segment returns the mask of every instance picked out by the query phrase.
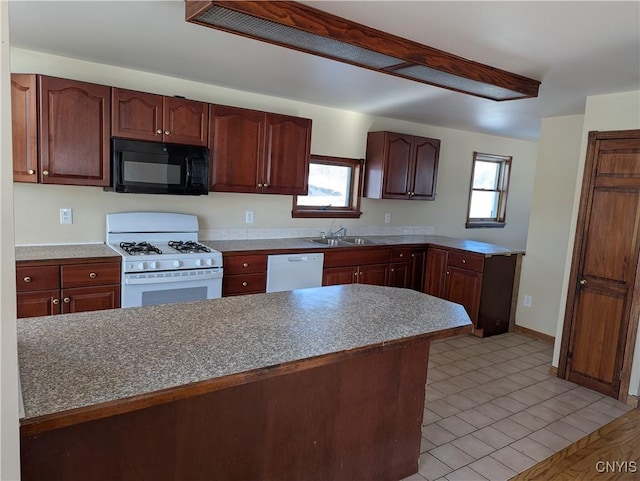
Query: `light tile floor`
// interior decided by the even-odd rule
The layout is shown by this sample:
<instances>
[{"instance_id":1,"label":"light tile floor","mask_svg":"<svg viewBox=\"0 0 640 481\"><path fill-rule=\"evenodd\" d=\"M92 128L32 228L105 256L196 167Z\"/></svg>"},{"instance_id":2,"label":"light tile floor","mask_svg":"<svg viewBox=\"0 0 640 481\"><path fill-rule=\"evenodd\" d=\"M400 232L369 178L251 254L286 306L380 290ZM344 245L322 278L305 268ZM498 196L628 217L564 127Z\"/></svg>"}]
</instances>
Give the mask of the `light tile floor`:
<instances>
[{"instance_id":1,"label":"light tile floor","mask_svg":"<svg viewBox=\"0 0 640 481\"><path fill-rule=\"evenodd\" d=\"M550 375L553 346L525 335L510 333L482 339L469 335L434 342L431 347L423 425L419 472L403 481L495 481L506 480L544 459L630 410L629 406L593 391Z\"/></svg>"}]
</instances>

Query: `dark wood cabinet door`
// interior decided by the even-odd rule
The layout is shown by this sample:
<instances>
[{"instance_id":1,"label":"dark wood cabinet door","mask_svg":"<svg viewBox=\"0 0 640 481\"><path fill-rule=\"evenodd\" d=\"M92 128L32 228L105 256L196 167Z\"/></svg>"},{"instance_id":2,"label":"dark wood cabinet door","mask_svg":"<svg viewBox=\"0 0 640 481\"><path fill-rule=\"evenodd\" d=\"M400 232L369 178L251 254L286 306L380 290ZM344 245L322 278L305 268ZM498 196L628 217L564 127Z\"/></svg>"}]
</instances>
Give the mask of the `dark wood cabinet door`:
<instances>
[{"instance_id":1,"label":"dark wood cabinet door","mask_svg":"<svg viewBox=\"0 0 640 481\"><path fill-rule=\"evenodd\" d=\"M120 285L113 285L111 286L82 287L62 289L62 313L94 311L108 309L112 309L120 307Z\"/></svg>"},{"instance_id":2,"label":"dark wood cabinet door","mask_svg":"<svg viewBox=\"0 0 640 481\"><path fill-rule=\"evenodd\" d=\"M12 127L13 163L13 177L15 182L22 182L37 183L38 179L37 144L37 97L36 74L11 74L11 105Z\"/></svg>"},{"instance_id":3,"label":"dark wood cabinet door","mask_svg":"<svg viewBox=\"0 0 640 481\"><path fill-rule=\"evenodd\" d=\"M392 287L396 287L405 288L410 286L410 279L409 275L410 265L409 263L404 262L402 263L394 263L390 264L389 269L389 281L388 285Z\"/></svg>"},{"instance_id":4,"label":"dark wood cabinet door","mask_svg":"<svg viewBox=\"0 0 640 481\"><path fill-rule=\"evenodd\" d=\"M17 292L17 317L21 318L59 314L61 311L61 306L60 293L59 289L22 292Z\"/></svg>"},{"instance_id":5,"label":"dark wood cabinet door","mask_svg":"<svg viewBox=\"0 0 640 481\"><path fill-rule=\"evenodd\" d=\"M415 137L413 161L413 171L412 175L411 198L417 200L431 200L435 199L437 173L440 145L440 140L420 137Z\"/></svg>"},{"instance_id":6,"label":"dark wood cabinet door","mask_svg":"<svg viewBox=\"0 0 640 481\"><path fill-rule=\"evenodd\" d=\"M264 160L263 181L262 193L267 193L293 195L306 195L308 188L308 177L310 154L311 127L312 121L308 119L268 113L266 117L266 147Z\"/></svg>"},{"instance_id":7,"label":"dark wood cabinet door","mask_svg":"<svg viewBox=\"0 0 640 481\"><path fill-rule=\"evenodd\" d=\"M432 248L428 248L426 255L424 281L424 292L435 297L444 298L445 294L445 279L447 268L447 263L448 253L445 249Z\"/></svg>"},{"instance_id":8,"label":"dark wood cabinet door","mask_svg":"<svg viewBox=\"0 0 640 481\"><path fill-rule=\"evenodd\" d=\"M163 138L164 142L192 145L203 146L207 145L209 110L208 103L196 101L172 97L164 97L163 122Z\"/></svg>"},{"instance_id":9,"label":"dark wood cabinet door","mask_svg":"<svg viewBox=\"0 0 640 481\"><path fill-rule=\"evenodd\" d=\"M260 170L263 163L264 147L265 113L261 112L231 107L212 105L209 132L209 142L211 154L210 185L210 190L215 191L249 193L259 193L262 189L258 186L262 181Z\"/></svg>"},{"instance_id":10,"label":"dark wood cabinet door","mask_svg":"<svg viewBox=\"0 0 640 481\"><path fill-rule=\"evenodd\" d=\"M156 141L163 141L163 97L159 95L116 88L112 88L112 106L113 110L112 121L112 136L139 140Z\"/></svg>"},{"instance_id":11,"label":"dark wood cabinet door","mask_svg":"<svg viewBox=\"0 0 640 481\"><path fill-rule=\"evenodd\" d=\"M111 106L110 101L110 87L64 79L42 76L40 80L39 97L39 150L41 166L41 183L105 186L110 185L110 169L109 154Z\"/></svg>"},{"instance_id":12,"label":"dark wood cabinet door","mask_svg":"<svg viewBox=\"0 0 640 481\"><path fill-rule=\"evenodd\" d=\"M358 278L358 267L337 267L335 268L325 268L323 271L323 286L349 284L356 283Z\"/></svg>"},{"instance_id":13,"label":"dark wood cabinet door","mask_svg":"<svg viewBox=\"0 0 640 481\"><path fill-rule=\"evenodd\" d=\"M384 264L382 265L372 265L360 266L358 270L357 282L361 284L379 285L384 286L388 285L389 271L389 264Z\"/></svg>"},{"instance_id":14,"label":"dark wood cabinet door","mask_svg":"<svg viewBox=\"0 0 640 481\"><path fill-rule=\"evenodd\" d=\"M426 249L412 249L410 256L408 287L419 292L423 292L424 284L425 269Z\"/></svg>"},{"instance_id":15,"label":"dark wood cabinet door","mask_svg":"<svg viewBox=\"0 0 640 481\"><path fill-rule=\"evenodd\" d=\"M407 199L411 188L410 177L412 170L413 142L413 136L393 133L387 133L387 141L384 147L386 152L384 171L384 183L383 198L392 198Z\"/></svg>"},{"instance_id":16,"label":"dark wood cabinet door","mask_svg":"<svg viewBox=\"0 0 640 481\"><path fill-rule=\"evenodd\" d=\"M445 280L445 289L444 298L450 301L463 305L476 328L478 327L478 318L482 285L482 273L450 266L448 265Z\"/></svg>"}]
</instances>

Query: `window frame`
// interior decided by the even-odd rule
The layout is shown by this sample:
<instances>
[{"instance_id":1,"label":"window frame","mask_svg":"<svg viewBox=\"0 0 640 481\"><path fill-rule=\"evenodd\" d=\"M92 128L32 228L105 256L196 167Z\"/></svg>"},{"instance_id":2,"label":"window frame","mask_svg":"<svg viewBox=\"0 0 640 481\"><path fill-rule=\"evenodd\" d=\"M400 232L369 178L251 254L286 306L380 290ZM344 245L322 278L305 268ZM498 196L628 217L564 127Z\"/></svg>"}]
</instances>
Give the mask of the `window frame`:
<instances>
[{"instance_id":1,"label":"window frame","mask_svg":"<svg viewBox=\"0 0 640 481\"><path fill-rule=\"evenodd\" d=\"M509 185L511 174L512 156L474 152L470 182L468 205L465 228L504 228L506 224L506 211ZM472 196L474 191L483 192L498 192L498 203L496 216L491 218L470 218ZM478 161L487 162L493 162L499 164L499 171L496 189L473 189L473 183L476 166Z\"/></svg>"},{"instance_id":2,"label":"window frame","mask_svg":"<svg viewBox=\"0 0 640 481\"><path fill-rule=\"evenodd\" d=\"M293 196L292 218L359 218L362 214L360 207L363 185L364 159L347 158L341 157L325 156L312 154L310 157L310 163L330 165L345 166L352 169L352 173L349 186L350 192L349 206L343 207L301 206L297 204L298 195Z\"/></svg>"}]
</instances>

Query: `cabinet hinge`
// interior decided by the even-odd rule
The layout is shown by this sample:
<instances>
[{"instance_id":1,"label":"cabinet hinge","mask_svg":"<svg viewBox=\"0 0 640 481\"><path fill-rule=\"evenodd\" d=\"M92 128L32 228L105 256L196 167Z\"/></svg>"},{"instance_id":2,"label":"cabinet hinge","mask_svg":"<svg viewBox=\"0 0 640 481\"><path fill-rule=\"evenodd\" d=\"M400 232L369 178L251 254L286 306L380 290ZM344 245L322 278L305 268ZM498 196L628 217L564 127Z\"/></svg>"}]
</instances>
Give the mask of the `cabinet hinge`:
<instances>
[{"instance_id":1,"label":"cabinet hinge","mask_svg":"<svg viewBox=\"0 0 640 481\"><path fill-rule=\"evenodd\" d=\"M619 378L619 381L622 381L622 370L620 370L618 378Z\"/></svg>"}]
</instances>

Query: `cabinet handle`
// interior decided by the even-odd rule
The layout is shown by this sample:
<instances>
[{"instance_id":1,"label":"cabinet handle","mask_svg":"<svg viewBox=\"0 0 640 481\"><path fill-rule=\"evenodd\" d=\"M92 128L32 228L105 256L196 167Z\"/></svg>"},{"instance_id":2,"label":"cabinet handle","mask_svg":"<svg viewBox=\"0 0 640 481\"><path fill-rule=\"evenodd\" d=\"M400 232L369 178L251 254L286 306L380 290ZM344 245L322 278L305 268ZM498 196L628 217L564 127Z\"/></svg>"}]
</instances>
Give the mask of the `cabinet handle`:
<instances>
[{"instance_id":1,"label":"cabinet handle","mask_svg":"<svg viewBox=\"0 0 640 481\"><path fill-rule=\"evenodd\" d=\"M168 131L168 130L163 133L166 135L171 135L171 131Z\"/></svg>"},{"instance_id":2,"label":"cabinet handle","mask_svg":"<svg viewBox=\"0 0 640 481\"><path fill-rule=\"evenodd\" d=\"M30 169L29 171L28 169L28 174L30 175L34 175L35 173L36 172L32 169Z\"/></svg>"},{"instance_id":3,"label":"cabinet handle","mask_svg":"<svg viewBox=\"0 0 640 481\"><path fill-rule=\"evenodd\" d=\"M45 176L49 176L49 171L47 170L43 170L42 174Z\"/></svg>"},{"instance_id":4,"label":"cabinet handle","mask_svg":"<svg viewBox=\"0 0 640 481\"><path fill-rule=\"evenodd\" d=\"M395 269L393 268L392 267L391 272L395 272Z\"/></svg>"},{"instance_id":5,"label":"cabinet handle","mask_svg":"<svg viewBox=\"0 0 640 481\"><path fill-rule=\"evenodd\" d=\"M462 259L462 263L465 264L466 264L466 259Z\"/></svg>"},{"instance_id":6,"label":"cabinet handle","mask_svg":"<svg viewBox=\"0 0 640 481\"><path fill-rule=\"evenodd\" d=\"M56 298L53 298L52 300L52 304L54 305L58 305L60 302L60 300Z\"/></svg>"},{"instance_id":7,"label":"cabinet handle","mask_svg":"<svg viewBox=\"0 0 640 481\"><path fill-rule=\"evenodd\" d=\"M89 275L89 277L92 279L94 279L98 276L97 275L95 272L91 272Z\"/></svg>"},{"instance_id":8,"label":"cabinet handle","mask_svg":"<svg viewBox=\"0 0 640 481\"><path fill-rule=\"evenodd\" d=\"M414 258L415 256L415 254L411 254L411 257Z\"/></svg>"},{"instance_id":9,"label":"cabinet handle","mask_svg":"<svg viewBox=\"0 0 640 481\"><path fill-rule=\"evenodd\" d=\"M159 135L160 135L162 134L162 130L160 129L159 129L155 132Z\"/></svg>"},{"instance_id":10,"label":"cabinet handle","mask_svg":"<svg viewBox=\"0 0 640 481\"><path fill-rule=\"evenodd\" d=\"M446 271L446 275L450 275L450 272L448 271Z\"/></svg>"},{"instance_id":11,"label":"cabinet handle","mask_svg":"<svg viewBox=\"0 0 640 481\"><path fill-rule=\"evenodd\" d=\"M246 261L244 264L243 262L243 267L247 268L249 265Z\"/></svg>"},{"instance_id":12,"label":"cabinet handle","mask_svg":"<svg viewBox=\"0 0 640 481\"><path fill-rule=\"evenodd\" d=\"M31 277L27 276L23 278L23 281L26 283L32 282L30 281L32 280Z\"/></svg>"},{"instance_id":13,"label":"cabinet handle","mask_svg":"<svg viewBox=\"0 0 640 481\"><path fill-rule=\"evenodd\" d=\"M587 280L585 279L581 279L579 282L580 285L583 286L587 285Z\"/></svg>"},{"instance_id":14,"label":"cabinet handle","mask_svg":"<svg viewBox=\"0 0 640 481\"><path fill-rule=\"evenodd\" d=\"M260 188L264 185L262 183L258 183L257 187L258 186Z\"/></svg>"},{"instance_id":15,"label":"cabinet handle","mask_svg":"<svg viewBox=\"0 0 640 481\"><path fill-rule=\"evenodd\" d=\"M400 258L404 257L404 255L402 252L399 256Z\"/></svg>"},{"instance_id":16,"label":"cabinet handle","mask_svg":"<svg viewBox=\"0 0 640 481\"><path fill-rule=\"evenodd\" d=\"M244 287L248 286L248 282L247 281L243 281L242 284L243 288Z\"/></svg>"},{"instance_id":17,"label":"cabinet handle","mask_svg":"<svg viewBox=\"0 0 640 481\"><path fill-rule=\"evenodd\" d=\"M270 184L267 183L263 184L263 187L267 188L269 185Z\"/></svg>"},{"instance_id":18,"label":"cabinet handle","mask_svg":"<svg viewBox=\"0 0 640 481\"><path fill-rule=\"evenodd\" d=\"M63 300L64 303L68 304L70 303L70 299L69 297L65 297Z\"/></svg>"}]
</instances>

